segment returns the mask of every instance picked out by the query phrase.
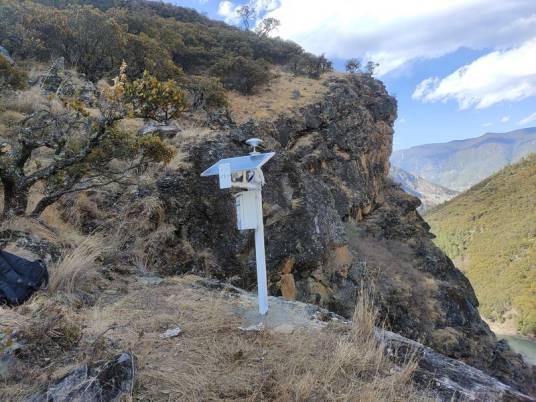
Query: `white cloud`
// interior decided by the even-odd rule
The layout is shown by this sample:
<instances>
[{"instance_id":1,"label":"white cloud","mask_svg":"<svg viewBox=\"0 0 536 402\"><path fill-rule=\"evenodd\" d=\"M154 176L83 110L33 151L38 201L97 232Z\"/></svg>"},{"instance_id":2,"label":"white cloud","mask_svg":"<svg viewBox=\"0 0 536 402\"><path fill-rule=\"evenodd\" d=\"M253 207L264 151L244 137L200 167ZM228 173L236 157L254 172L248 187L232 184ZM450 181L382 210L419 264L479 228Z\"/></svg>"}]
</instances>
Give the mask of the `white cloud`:
<instances>
[{"instance_id":1,"label":"white cloud","mask_svg":"<svg viewBox=\"0 0 536 402\"><path fill-rule=\"evenodd\" d=\"M491 122L486 122L488 123L484 123L483 126L485 127L489 127L493 125Z\"/></svg>"},{"instance_id":2,"label":"white cloud","mask_svg":"<svg viewBox=\"0 0 536 402\"><path fill-rule=\"evenodd\" d=\"M231 1L227 0L219 1L217 13L224 18L224 21L229 24L235 25L239 23L240 19L237 10L245 4L235 4ZM280 0L250 0L249 2L245 3L251 7L256 11L256 15L258 18L258 22L267 13L271 12L280 6ZM199 0L206 2L209 0Z\"/></svg>"},{"instance_id":3,"label":"white cloud","mask_svg":"<svg viewBox=\"0 0 536 402\"><path fill-rule=\"evenodd\" d=\"M391 71L414 59L439 57L463 47L478 49L486 48L505 49L519 44L533 37L536 20L536 1L532 0L377 0L365 0L279 0L280 5L269 14L281 20L280 36L295 41L313 53L325 53L330 57L344 58L359 57L380 62L379 75Z\"/></svg>"},{"instance_id":4,"label":"white cloud","mask_svg":"<svg viewBox=\"0 0 536 402\"><path fill-rule=\"evenodd\" d=\"M502 122L500 123L506 123L510 121L510 116L503 116L500 121Z\"/></svg>"},{"instance_id":5,"label":"white cloud","mask_svg":"<svg viewBox=\"0 0 536 402\"><path fill-rule=\"evenodd\" d=\"M235 5L233 2L226 0L219 2L217 13L224 18L224 21L229 24L237 24L239 20L239 16L238 15L237 10L241 5Z\"/></svg>"},{"instance_id":6,"label":"white cloud","mask_svg":"<svg viewBox=\"0 0 536 402\"><path fill-rule=\"evenodd\" d=\"M536 121L536 112L519 121L519 125L525 125L529 123L534 122Z\"/></svg>"},{"instance_id":7,"label":"white cloud","mask_svg":"<svg viewBox=\"0 0 536 402\"><path fill-rule=\"evenodd\" d=\"M207 4L209 0L198 0L200 4L204 5Z\"/></svg>"},{"instance_id":8,"label":"white cloud","mask_svg":"<svg viewBox=\"0 0 536 402\"><path fill-rule=\"evenodd\" d=\"M521 46L503 51L495 51L479 58L471 63L460 68L448 76L442 79L435 77L425 79L417 86L413 94L413 98L427 102L433 102L453 100L457 100L461 110L473 107L482 109L502 101L518 101L536 95L536 38L525 42Z\"/></svg>"}]
</instances>

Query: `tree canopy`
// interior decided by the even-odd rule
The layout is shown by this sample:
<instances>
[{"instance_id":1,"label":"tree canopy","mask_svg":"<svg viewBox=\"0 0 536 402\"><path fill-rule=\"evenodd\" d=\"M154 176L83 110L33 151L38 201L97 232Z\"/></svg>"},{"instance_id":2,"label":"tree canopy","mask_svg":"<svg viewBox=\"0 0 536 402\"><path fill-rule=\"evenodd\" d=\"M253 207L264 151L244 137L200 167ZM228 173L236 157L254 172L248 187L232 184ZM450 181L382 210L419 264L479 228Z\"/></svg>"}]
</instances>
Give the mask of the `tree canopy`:
<instances>
[{"instance_id":1,"label":"tree canopy","mask_svg":"<svg viewBox=\"0 0 536 402\"><path fill-rule=\"evenodd\" d=\"M29 0L25 1L5 0L0 5L0 44L8 49L13 56L21 58L32 58L47 62L52 58L64 57L67 66L75 68L93 80L117 75L121 63L124 59L129 67L129 75L137 79L146 71L160 80L179 79L185 72L190 75L211 75L221 78L221 69L212 68L218 64L227 63L231 60L245 60L249 70L262 70L266 64L288 65L294 58L301 57L308 60L293 71L297 74L316 75L316 70L312 74L310 66L322 64L321 60L313 55L305 53L299 45L279 38L269 38L267 34L277 26L276 21L264 21L258 34L249 30L244 31L221 22L212 21L192 10L167 4L140 0Z\"/></svg>"}]
</instances>

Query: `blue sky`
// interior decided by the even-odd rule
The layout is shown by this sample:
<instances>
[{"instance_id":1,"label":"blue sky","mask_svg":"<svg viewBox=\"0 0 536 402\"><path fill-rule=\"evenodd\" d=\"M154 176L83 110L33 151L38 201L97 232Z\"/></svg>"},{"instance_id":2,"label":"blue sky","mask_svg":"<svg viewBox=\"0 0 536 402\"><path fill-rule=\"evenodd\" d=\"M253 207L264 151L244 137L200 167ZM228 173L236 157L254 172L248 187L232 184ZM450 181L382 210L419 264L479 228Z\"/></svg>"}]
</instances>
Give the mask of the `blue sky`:
<instances>
[{"instance_id":1,"label":"blue sky","mask_svg":"<svg viewBox=\"0 0 536 402\"><path fill-rule=\"evenodd\" d=\"M441 142L478 136L486 132L502 132L536 125L536 0L256 0L168 0L178 5L194 8L211 18L237 24L236 8L247 3L258 9L259 18L273 16L281 20L282 25L277 34L298 43L307 50L317 54L326 53L340 69L346 59L352 57L378 61L380 65L378 76L386 85L389 92L397 98L399 105L399 116L395 126L394 148L401 149L425 143Z\"/></svg>"}]
</instances>

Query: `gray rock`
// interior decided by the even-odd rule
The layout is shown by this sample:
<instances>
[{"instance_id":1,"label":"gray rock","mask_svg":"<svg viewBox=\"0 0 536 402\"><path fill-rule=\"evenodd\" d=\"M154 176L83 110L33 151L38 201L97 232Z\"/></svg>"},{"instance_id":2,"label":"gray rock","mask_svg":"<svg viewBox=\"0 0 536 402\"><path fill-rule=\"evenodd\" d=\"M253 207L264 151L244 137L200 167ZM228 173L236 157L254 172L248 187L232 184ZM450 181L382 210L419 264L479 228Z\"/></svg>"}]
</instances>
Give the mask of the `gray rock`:
<instances>
[{"instance_id":1,"label":"gray rock","mask_svg":"<svg viewBox=\"0 0 536 402\"><path fill-rule=\"evenodd\" d=\"M396 361L403 361L413 354L418 361L418 367L414 375L414 380L424 388L430 387L437 393L439 401L485 401L489 402L498 401L536 402L536 398L522 393L477 369L457 360L446 357L419 343L408 339L389 331L376 330L379 339L387 345L386 350Z\"/></svg>"},{"instance_id":2,"label":"gray rock","mask_svg":"<svg viewBox=\"0 0 536 402\"><path fill-rule=\"evenodd\" d=\"M296 100L300 98L301 96L301 92L299 91L300 90L294 89L291 94L291 99Z\"/></svg>"},{"instance_id":3,"label":"gray rock","mask_svg":"<svg viewBox=\"0 0 536 402\"><path fill-rule=\"evenodd\" d=\"M177 326L167 330L160 335L160 338L164 339L173 338L178 336L182 333L182 329L178 326Z\"/></svg>"},{"instance_id":4,"label":"gray rock","mask_svg":"<svg viewBox=\"0 0 536 402\"><path fill-rule=\"evenodd\" d=\"M163 138L172 138L182 130L180 128L174 125L170 125L162 123L151 123L138 130L138 134L141 136L152 135L157 135Z\"/></svg>"},{"instance_id":5,"label":"gray rock","mask_svg":"<svg viewBox=\"0 0 536 402\"><path fill-rule=\"evenodd\" d=\"M91 105L95 103L97 96L96 97L97 90L94 84L90 81L85 81L82 87L79 92L79 99L83 102Z\"/></svg>"},{"instance_id":6,"label":"gray rock","mask_svg":"<svg viewBox=\"0 0 536 402\"><path fill-rule=\"evenodd\" d=\"M0 46L0 56L4 57L12 66L13 64L14 66L15 62L11 57L8 51L4 47Z\"/></svg>"},{"instance_id":7,"label":"gray rock","mask_svg":"<svg viewBox=\"0 0 536 402\"><path fill-rule=\"evenodd\" d=\"M36 258L41 260L47 264L58 261L61 254L58 246L46 240L42 239L36 235L29 234L21 231L11 230L0 230L0 249L6 249L6 251L19 255L16 251L18 249L33 254ZM25 254L20 256L25 257Z\"/></svg>"},{"instance_id":8,"label":"gray rock","mask_svg":"<svg viewBox=\"0 0 536 402\"><path fill-rule=\"evenodd\" d=\"M131 397L134 386L136 373L136 364L135 357L130 353L124 352L111 360L80 366L53 384L44 387L36 393L26 398L24 402L100 402L104 401L115 402L126 400Z\"/></svg>"},{"instance_id":9,"label":"gray rock","mask_svg":"<svg viewBox=\"0 0 536 402\"><path fill-rule=\"evenodd\" d=\"M16 338L11 334L0 331L0 379L6 379L12 376L13 373L16 369L17 361L14 355L22 346L18 342Z\"/></svg>"},{"instance_id":10,"label":"gray rock","mask_svg":"<svg viewBox=\"0 0 536 402\"><path fill-rule=\"evenodd\" d=\"M163 282L164 279L160 277L156 276L142 276L138 278L139 281L147 285L157 286L158 285Z\"/></svg>"}]
</instances>

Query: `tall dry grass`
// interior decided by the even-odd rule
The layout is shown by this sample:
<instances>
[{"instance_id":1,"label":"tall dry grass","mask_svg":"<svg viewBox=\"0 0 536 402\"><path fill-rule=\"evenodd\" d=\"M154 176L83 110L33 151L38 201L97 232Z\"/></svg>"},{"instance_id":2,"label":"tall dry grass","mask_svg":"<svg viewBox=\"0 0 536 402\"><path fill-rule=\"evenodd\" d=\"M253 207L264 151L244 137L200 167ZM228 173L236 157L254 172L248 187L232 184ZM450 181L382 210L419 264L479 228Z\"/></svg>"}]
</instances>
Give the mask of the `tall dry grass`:
<instances>
[{"instance_id":1,"label":"tall dry grass","mask_svg":"<svg viewBox=\"0 0 536 402\"><path fill-rule=\"evenodd\" d=\"M378 311L370 297L364 291L357 303L350 328L327 329L313 341L311 334L301 336L308 338L293 339L296 357L291 355L278 370L274 400L282 402L299 401L423 401L432 400L424 393L416 389L411 381L414 372L417 366L414 356L409 356L404 364L397 366L386 356L385 346L376 336L376 325L378 321Z\"/></svg>"},{"instance_id":2,"label":"tall dry grass","mask_svg":"<svg viewBox=\"0 0 536 402\"><path fill-rule=\"evenodd\" d=\"M50 266L50 274L49 291L55 293L55 292L72 293L80 288L80 284L96 274L96 262L99 257L103 255L106 249L103 238L100 235L96 234L87 237L83 240L71 250L67 252L57 264Z\"/></svg>"}]
</instances>

